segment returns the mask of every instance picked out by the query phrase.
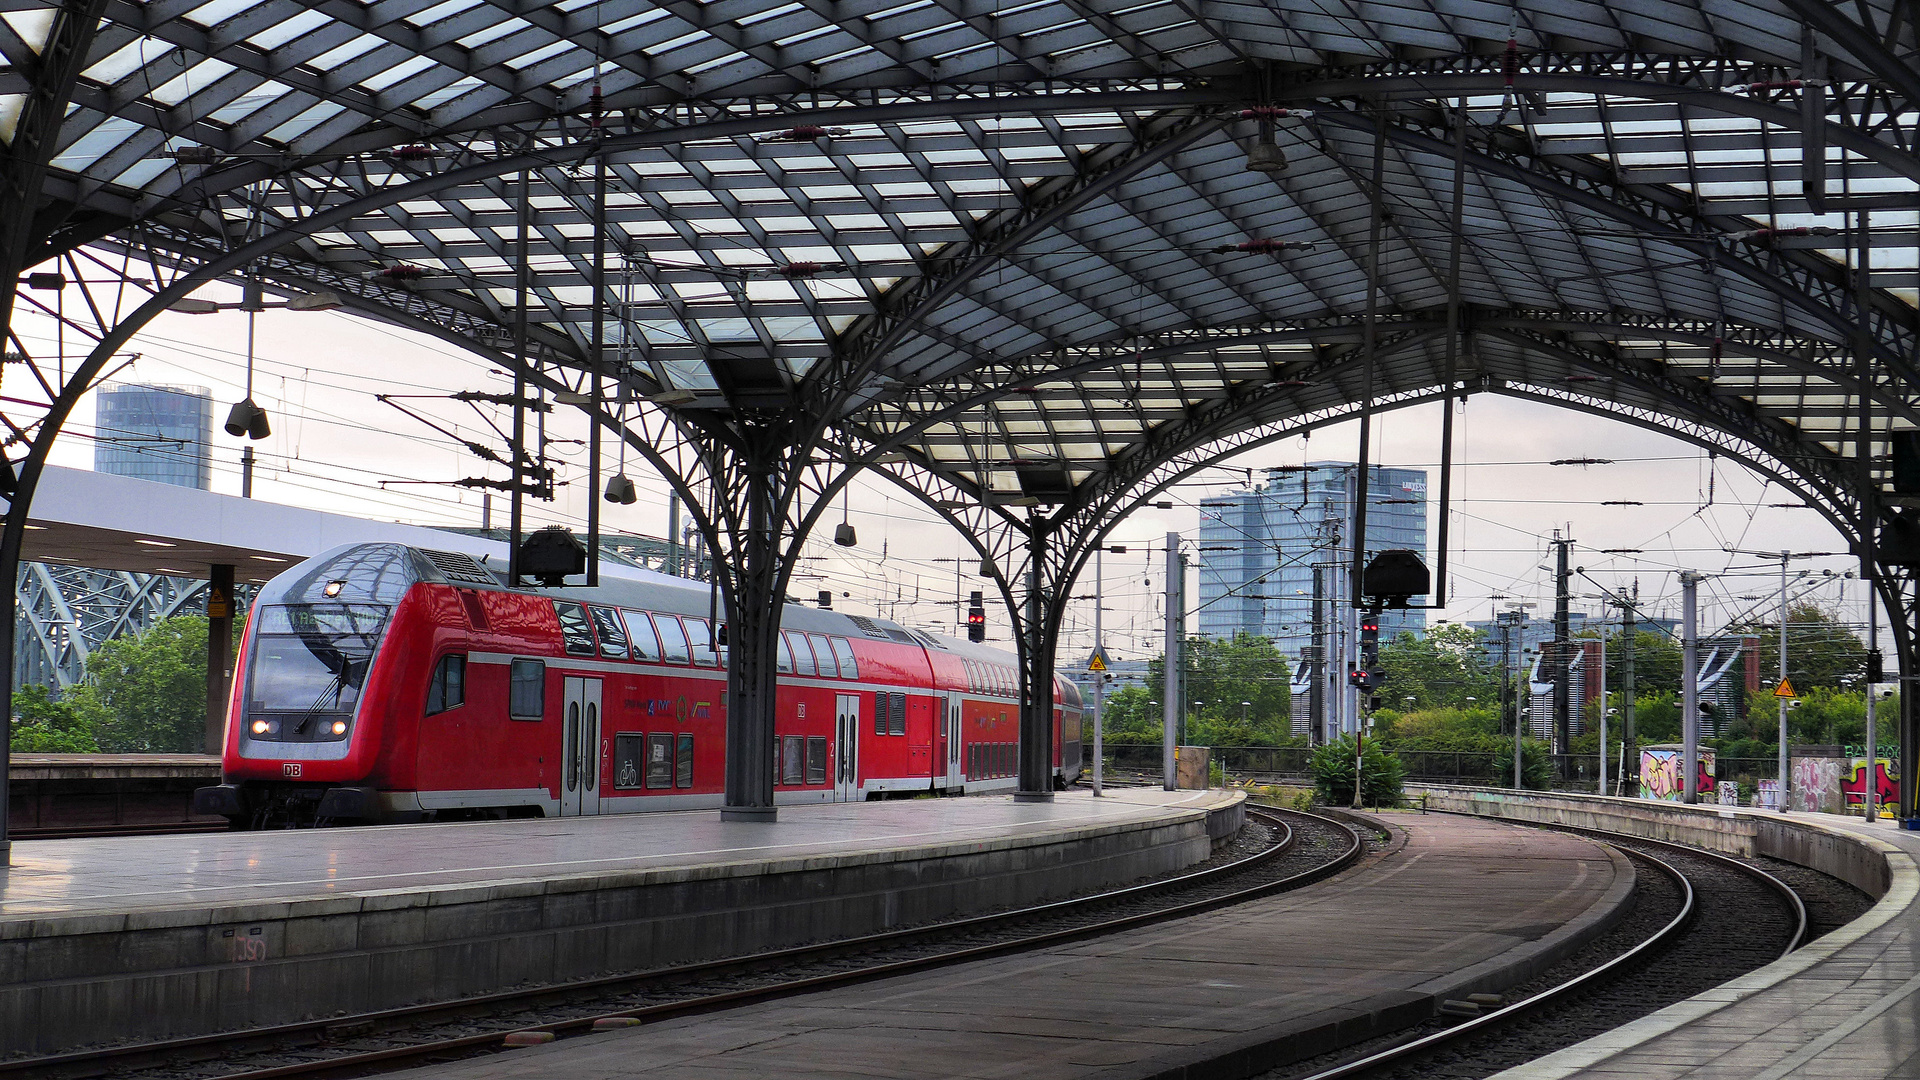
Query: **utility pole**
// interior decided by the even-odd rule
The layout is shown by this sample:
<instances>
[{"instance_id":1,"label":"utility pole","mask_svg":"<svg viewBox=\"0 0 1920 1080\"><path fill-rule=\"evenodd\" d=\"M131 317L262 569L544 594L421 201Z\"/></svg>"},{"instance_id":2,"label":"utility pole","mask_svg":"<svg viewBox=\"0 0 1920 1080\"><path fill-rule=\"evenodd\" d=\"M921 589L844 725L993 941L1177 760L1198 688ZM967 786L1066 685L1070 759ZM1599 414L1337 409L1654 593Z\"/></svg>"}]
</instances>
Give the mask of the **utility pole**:
<instances>
[{"instance_id":1,"label":"utility pole","mask_svg":"<svg viewBox=\"0 0 1920 1080\"><path fill-rule=\"evenodd\" d=\"M1789 776L1788 715L1788 698L1776 697L1778 709L1777 785L1778 811L1785 812L1789 806L1788 793ZM1791 553L1781 550L1779 620L1780 631L1779 666L1780 683L1784 684L1788 678L1788 563ZM1869 693L1869 711L1871 706Z\"/></svg>"},{"instance_id":2,"label":"utility pole","mask_svg":"<svg viewBox=\"0 0 1920 1080\"><path fill-rule=\"evenodd\" d=\"M1169 791L1177 790L1176 759L1176 736L1182 705L1180 679L1183 613L1181 607L1183 567L1180 551L1180 534L1170 531L1166 536L1166 572L1165 595L1166 621L1163 668L1163 789Z\"/></svg>"},{"instance_id":3,"label":"utility pole","mask_svg":"<svg viewBox=\"0 0 1920 1080\"><path fill-rule=\"evenodd\" d=\"M1497 613L1497 621L1502 631L1503 642L1502 687L1503 711L1505 701L1511 697L1513 708L1512 713L1514 728L1514 789L1524 788L1523 762L1522 758L1524 727L1513 662L1514 657L1513 638L1516 628L1524 626L1525 614L1524 609Z\"/></svg>"},{"instance_id":4,"label":"utility pole","mask_svg":"<svg viewBox=\"0 0 1920 1080\"><path fill-rule=\"evenodd\" d=\"M1094 797L1103 797L1103 754L1104 684L1107 678L1107 670L1094 672L1094 711L1092 787ZM1103 587L1102 558L1105 548L1104 541L1095 551L1095 611L1094 615L1095 655L1104 658L1102 624ZM960 565L956 558L956 569Z\"/></svg>"},{"instance_id":5,"label":"utility pole","mask_svg":"<svg viewBox=\"0 0 1920 1080\"><path fill-rule=\"evenodd\" d=\"M1689 570L1682 570L1679 575L1682 588L1682 666L1683 796L1686 803L1693 804L1699 802L1698 781L1698 749L1697 588L1701 575Z\"/></svg>"},{"instance_id":6,"label":"utility pole","mask_svg":"<svg viewBox=\"0 0 1920 1080\"><path fill-rule=\"evenodd\" d=\"M1570 715L1571 711L1570 674L1571 667L1569 550L1573 541L1570 537L1562 538L1559 530L1555 530L1553 542L1556 548L1554 636L1552 662L1549 666L1554 688L1552 702L1553 721L1552 736L1552 754L1563 755L1569 753L1571 734Z\"/></svg>"},{"instance_id":7,"label":"utility pole","mask_svg":"<svg viewBox=\"0 0 1920 1080\"><path fill-rule=\"evenodd\" d=\"M1607 794L1607 752L1608 716L1606 657L1606 639L1603 631L1598 638L1600 648L1599 679L1599 727L1597 793L1603 796Z\"/></svg>"},{"instance_id":8,"label":"utility pole","mask_svg":"<svg viewBox=\"0 0 1920 1080\"><path fill-rule=\"evenodd\" d=\"M1623 620L1622 692L1623 698L1622 715L1622 753L1621 780L1624 781L1626 767L1624 763L1629 757L1636 762L1636 790L1633 794L1638 795L1637 778L1638 755L1636 744L1636 704L1635 661L1638 582L1636 578L1632 598L1622 604Z\"/></svg>"},{"instance_id":9,"label":"utility pole","mask_svg":"<svg viewBox=\"0 0 1920 1080\"><path fill-rule=\"evenodd\" d=\"M1325 601L1325 570L1321 564L1313 566L1312 649L1309 661L1312 680L1309 695L1309 744L1324 744L1333 740L1327 726L1326 680L1328 676Z\"/></svg>"},{"instance_id":10,"label":"utility pole","mask_svg":"<svg viewBox=\"0 0 1920 1080\"><path fill-rule=\"evenodd\" d=\"M1874 593L1873 579L1867 576L1863 582L1868 612L1867 634L1868 654L1867 672L1863 681L1866 693L1865 769L1863 786L1865 821L1875 823L1878 816L1877 801L1876 694L1875 685L1882 673L1880 655L1877 645L1877 599Z\"/></svg>"}]
</instances>

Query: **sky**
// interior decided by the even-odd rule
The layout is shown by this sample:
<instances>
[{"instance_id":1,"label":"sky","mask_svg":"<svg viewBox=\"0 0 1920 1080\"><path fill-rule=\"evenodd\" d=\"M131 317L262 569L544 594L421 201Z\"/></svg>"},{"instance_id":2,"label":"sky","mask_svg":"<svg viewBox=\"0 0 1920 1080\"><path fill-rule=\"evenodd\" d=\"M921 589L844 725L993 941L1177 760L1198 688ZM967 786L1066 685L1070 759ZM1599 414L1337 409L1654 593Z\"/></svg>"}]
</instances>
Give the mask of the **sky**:
<instances>
[{"instance_id":1,"label":"sky","mask_svg":"<svg viewBox=\"0 0 1920 1080\"><path fill-rule=\"evenodd\" d=\"M1677 570L1687 567L1716 575L1701 586L1702 632L1777 604L1779 561L1741 552L1845 552L1845 543L1818 513L1738 464L1662 434L1598 417L1492 395L1475 395L1458 408L1448 604L1429 621L1485 619L1501 604L1532 602L1552 611L1551 538L1557 528L1576 540L1572 559L1591 579L1577 580L1575 609L1599 612L1598 587L1639 588L1644 611L1678 616ZM482 496L448 483L464 477L505 476L429 425L376 398L383 394L463 438L503 446L488 419L506 428L504 409L481 413L446 396L457 390L506 391L506 373L443 342L341 313L270 310L255 316L253 396L271 413L273 435L256 445L255 498L414 525L479 526ZM952 530L890 483L856 481L846 503L860 543L851 550L831 544L833 516L814 539L789 591L804 599L831 588L837 610L888 617L922 629L958 633L959 600L990 583L973 575L978 560ZM1129 552L1105 557L1101 586L1106 651L1117 660L1141 660L1157 654L1164 624L1164 535L1178 531L1193 548L1201 499L1240 488L1266 467L1355 457L1355 424L1274 442L1227 459L1173 488L1171 509L1144 508L1119 525L1109 539ZM246 393L247 315L230 311L207 315L164 314L127 348L140 357L113 374L112 380L207 387L215 401L213 489L238 495L243 444L220 428L228 406ZM555 503L528 503L529 527L559 522L585 531L587 426L576 411L559 407L548 428L563 487ZM1428 496L1437 505L1440 404L1375 417L1375 462L1430 469ZM631 476L640 496L633 506L601 503L604 529L646 536L666 535L668 486L636 457L623 463L610 438L604 468ZM1793 572L1808 571L1813 598L1864 625L1861 586L1826 577L1856 568L1846 554L1792 559ZM1070 667L1092 650L1092 570L1077 585L1058 656ZM90 469L96 433L90 394L53 450L52 463ZM53 321L23 316L18 327L30 349L54 353ZM1006 639L1005 610L989 602L989 640ZM1609 458L1606 465L1550 465L1564 458ZM493 524L505 525L505 497L497 497ZM75 358L85 349L70 339L62 351ZM230 301L217 285L201 295ZM1643 506L1603 506L1623 499Z\"/></svg>"}]
</instances>

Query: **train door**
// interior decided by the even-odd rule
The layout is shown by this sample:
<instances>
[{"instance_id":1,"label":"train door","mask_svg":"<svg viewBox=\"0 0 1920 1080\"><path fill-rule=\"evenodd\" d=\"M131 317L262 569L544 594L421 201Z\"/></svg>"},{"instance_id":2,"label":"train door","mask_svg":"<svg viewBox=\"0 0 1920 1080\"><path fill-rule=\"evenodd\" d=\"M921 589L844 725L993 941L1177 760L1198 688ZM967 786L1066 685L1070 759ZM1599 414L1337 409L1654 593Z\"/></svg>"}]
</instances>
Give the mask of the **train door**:
<instances>
[{"instance_id":1,"label":"train door","mask_svg":"<svg viewBox=\"0 0 1920 1080\"><path fill-rule=\"evenodd\" d=\"M946 739L945 786L950 789L964 788L964 777L961 766L962 738L962 696L957 694L949 694L946 700Z\"/></svg>"},{"instance_id":2,"label":"train door","mask_svg":"<svg viewBox=\"0 0 1920 1080\"><path fill-rule=\"evenodd\" d=\"M602 763L601 734L602 679L567 677L564 682L561 810L562 816L593 815L600 812L598 784Z\"/></svg>"},{"instance_id":3,"label":"train door","mask_svg":"<svg viewBox=\"0 0 1920 1080\"><path fill-rule=\"evenodd\" d=\"M854 801L860 798L858 779L858 749L861 731L860 708L863 695L851 694L836 695L835 801Z\"/></svg>"}]
</instances>

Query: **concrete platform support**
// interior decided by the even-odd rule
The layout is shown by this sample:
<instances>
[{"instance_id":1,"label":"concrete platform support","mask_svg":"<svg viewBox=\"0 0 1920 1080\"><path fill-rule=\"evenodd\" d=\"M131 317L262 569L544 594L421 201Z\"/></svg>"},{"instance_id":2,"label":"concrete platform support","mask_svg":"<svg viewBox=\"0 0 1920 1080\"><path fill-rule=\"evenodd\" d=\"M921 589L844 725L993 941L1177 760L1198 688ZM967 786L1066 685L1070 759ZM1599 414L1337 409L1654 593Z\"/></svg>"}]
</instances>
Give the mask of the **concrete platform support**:
<instances>
[{"instance_id":1,"label":"concrete platform support","mask_svg":"<svg viewBox=\"0 0 1920 1080\"><path fill-rule=\"evenodd\" d=\"M105 1039L142 1039L271 1024L740 954L1038 901L1181 869L1208 856L1216 838L1236 832L1245 815L1241 796L1197 792L1170 801L1156 792L1094 800L1080 793L1042 807L1018 806L1006 798L797 807L775 824L724 824L717 812L468 825L21 843L11 875L0 876L0 1053L48 1052Z\"/></svg>"}]
</instances>

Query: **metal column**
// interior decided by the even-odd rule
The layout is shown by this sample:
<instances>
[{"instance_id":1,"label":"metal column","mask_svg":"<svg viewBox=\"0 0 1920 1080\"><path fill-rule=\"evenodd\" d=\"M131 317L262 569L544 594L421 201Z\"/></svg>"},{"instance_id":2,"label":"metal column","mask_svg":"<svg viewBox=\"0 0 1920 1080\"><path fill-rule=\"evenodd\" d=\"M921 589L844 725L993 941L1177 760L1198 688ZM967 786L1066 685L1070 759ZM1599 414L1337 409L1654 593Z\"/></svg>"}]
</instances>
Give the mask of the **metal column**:
<instances>
[{"instance_id":1,"label":"metal column","mask_svg":"<svg viewBox=\"0 0 1920 1080\"><path fill-rule=\"evenodd\" d=\"M226 721L232 674L232 654L231 641L235 569L232 564L212 564L207 598L208 634L207 648L205 753L217 755L224 751Z\"/></svg>"}]
</instances>

